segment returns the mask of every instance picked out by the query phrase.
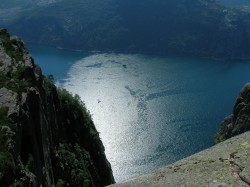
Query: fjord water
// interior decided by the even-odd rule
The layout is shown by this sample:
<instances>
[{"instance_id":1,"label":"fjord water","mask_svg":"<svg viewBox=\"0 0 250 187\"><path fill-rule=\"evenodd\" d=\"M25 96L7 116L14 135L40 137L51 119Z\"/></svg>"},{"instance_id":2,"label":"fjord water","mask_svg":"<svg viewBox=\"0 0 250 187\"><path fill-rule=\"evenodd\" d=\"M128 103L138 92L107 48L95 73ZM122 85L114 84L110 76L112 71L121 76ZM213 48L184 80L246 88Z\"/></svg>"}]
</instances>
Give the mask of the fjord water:
<instances>
[{"instance_id":1,"label":"fjord water","mask_svg":"<svg viewBox=\"0 0 250 187\"><path fill-rule=\"evenodd\" d=\"M115 178L117 182L121 181L149 172L204 149L213 145L213 136L218 129L223 118L232 112L233 105L240 89L249 79L250 62L238 62L218 61L205 59L175 58L135 54L93 53L72 52L54 49L31 47L31 52L36 62L40 64L44 74L53 74L58 84L73 93L79 94L92 115L95 124L106 149L107 158L111 163Z\"/></svg>"}]
</instances>

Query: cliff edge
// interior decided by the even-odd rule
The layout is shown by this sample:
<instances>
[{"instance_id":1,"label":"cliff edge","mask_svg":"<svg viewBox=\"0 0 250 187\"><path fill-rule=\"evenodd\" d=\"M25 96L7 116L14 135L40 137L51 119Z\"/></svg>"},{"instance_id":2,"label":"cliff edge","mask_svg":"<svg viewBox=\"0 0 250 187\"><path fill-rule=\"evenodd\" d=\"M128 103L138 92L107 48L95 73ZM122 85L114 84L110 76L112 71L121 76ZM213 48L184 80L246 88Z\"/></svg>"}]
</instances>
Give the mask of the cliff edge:
<instances>
[{"instance_id":1,"label":"cliff edge","mask_svg":"<svg viewBox=\"0 0 250 187\"><path fill-rule=\"evenodd\" d=\"M65 90L61 89L55 87L52 77L44 77L39 66L35 64L24 44L19 38L9 35L5 29L0 29L0 187L12 186L33 187L43 186L48 187L54 186L59 187L73 186L104 186L114 183L111 167L105 156L103 144L89 114L84 105L78 96L73 96Z\"/></svg>"},{"instance_id":2,"label":"cliff edge","mask_svg":"<svg viewBox=\"0 0 250 187\"><path fill-rule=\"evenodd\" d=\"M217 145L186 158L148 174L117 184L110 186L113 187L141 187L148 186L163 187L167 186L169 187L186 186L191 187L206 186L211 187L234 186L250 187L250 106L250 81L241 90L233 109L233 114L225 118L218 133L216 134L215 139Z\"/></svg>"},{"instance_id":3,"label":"cliff edge","mask_svg":"<svg viewBox=\"0 0 250 187\"><path fill-rule=\"evenodd\" d=\"M246 133L232 138L216 145L208 149L172 164L165 167L154 172L119 184L111 185L111 187L143 187L147 186L156 187L177 187L181 186L194 187L208 187L237 186L249 187L250 185L250 132L246 132Z\"/></svg>"}]
</instances>

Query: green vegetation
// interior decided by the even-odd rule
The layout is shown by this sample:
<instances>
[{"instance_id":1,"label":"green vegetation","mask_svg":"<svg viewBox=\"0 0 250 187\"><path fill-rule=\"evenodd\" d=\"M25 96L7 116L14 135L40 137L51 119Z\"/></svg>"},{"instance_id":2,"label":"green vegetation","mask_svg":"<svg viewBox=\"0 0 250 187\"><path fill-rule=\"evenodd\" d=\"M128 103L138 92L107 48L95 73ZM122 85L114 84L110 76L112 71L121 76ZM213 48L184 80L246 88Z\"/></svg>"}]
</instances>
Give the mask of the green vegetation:
<instances>
[{"instance_id":1,"label":"green vegetation","mask_svg":"<svg viewBox=\"0 0 250 187\"><path fill-rule=\"evenodd\" d=\"M7 118L7 114L8 110L5 108L1 107L0 110L0 124L7 124L5 123L9 124L10 122L11 121Z\"/></svg>"},{"instance_id":2,"label":"green vegetation","mask_svg":"<svg viewBox=\"0 0 250 187\"><path fill-rule=\"evenodd\" d=\"M3 107L0 107L0 151L4 151L8 149L7 141L9 137L7 137L6 132L10 127L10 130L15 131L15 126L12 120L7 117L7 115L8 109ZM6 128L3 128L4 127Z\"/></svg>"},{"instance_id":3,"label":"green vegetation","mask_svg":"<svg viewBox=\"0 0 250 187\"><path fill-rule=\"evenodd\" d=\"M33 81L32 78L33 77L29 75L31 75L33 70L29 67L20 67L13 73L11 78L3 74L5 73L0 72L0 88L5 87L8 89L20 94L20 93L28 91L27 90L27 88L31 86Z\"/></svg>"},{"instance_id":4,"label":"green vegetation","mask_svg":"<svg viewBox=\"0 0 250 187\"><path fill-rule=\"evenodd\" d=\"M25 170L30 172L34 172L34 159L32 155L30 154L29 153L27 164L25 166Z\"/></svg>"},{"instance_id":5,"label":"green vegetation","mask_svg":"<svg viewBox=\"0 0 250 187\"><path fill-rule=\"evenodd\" d=\"M62 156L62 160L61 163L71 163L64 167L64 169L68 167L70 174L66 175L71 177L70 178L64 177L59 177L64 181L59 181L60 183L63 182L68 183L73 185L71 186L95 186L98 184L102 183L106 185L113 181L113 177L105 163L106 158L104 152L104 148L100 139L99 134L96 129L94 125L90 114L83 103L78 95L73 96L69 92L64 89L58 89L58 97L63 116L63 122L61 127L59 127L61 131L60 138L60 147L59 149ZM102 175L97 171L101 171ZM83 168L90 168L87 170Z\"/></svg>"},{"instance_id":6,"label":"green vegetation","mask_svg":"<svg viewBox=\"0 0 250 187\"><path fill-rule=\"evenodd\" d=\"M25 41L37 44L43 44L53 46L60 46L64 48L76 49L80 49L88 51L108 51L138 53L149 53L169 55L201 56L206 57L237 58L246 58L250 56L248 48L250 45L250 23L249 25L250 12L245 10L240 10L230 9L218 4L217 0L177 0L169 0L165 1L161 0L104 0L86 0L82 1L76 0L63 0L45 7L35 8L23 12L15 19L1 26L7 28L21 36Z\"/></svg>"},{"instance_id":7,"label":"green vegetation","mask_svg":"<svg viewBox=\"0 0 250 187\"><path fill-rule=\"evenodd\" d=\"M9 152L5 151L0 151L0 184L4 184L7 179L8 181L8 178L13 176L13 172L15 171L14 167L15 169L14 161L12 156Z\"/></svg>"},{"instance_id":8,"label":"green vegetation","mask_svg":"<svg viewBox=\"0 0 250 187\"><path fill-rule=\"evenodd\" d=\"M58 88L57 90L61 107L62 107L64 115L67 117L69 122L77 121L81 121L84 125L84 126L88 127L93 125L92 120L92 118L89 112L86 108L85 104L81 101L80 97L77 94L74 96L65 89Z\"/></svg>"},{"instance_id":9,"label":"green vegetation","mask_svg":"<svg viewBox=\"0 0 250 187\"><path fill-rule=\"evenodd\" d=\"M24 186L23 182L19 180L15 180L13 184L9 186L12 187L24 187Z\"/></svg>"},{"instance_id":10,"label":"green vegetation","mask_svg":"<svg viewBox=\"0 0 250 187\"><path fill-rule=\"evenodd\" d=\"M55 180L57 187L68 186L82 186L86 187L90 186L94 186L101 183L101 176L97 171L95 162L99 159L102 160L102 156L97 157L95 152L105 151L99 138L99 135L95 128L90 115L85 106L78 95L73 96L73 95L64 89L56 88L53 82L53 76L44 77L44 87L47 95L58 95L58 101L54 102L58 104L54 107L58 110L58 114L61 118L60 126L57 132L52 132L58 134L59 140L58 147L55 147L59 156L58 165L61 171ZM8 151L9 141L13 138L8 135L7 130L15 131L15 127L12 121L7 116L7 108L0 108L0 184L13 184L9 186L15 187L24 186L25 183L12 173L16 170L13 154ZM24 67L19 69L12 74L12 79L8 80L3 74L0 74L0 83L4 86L18 93L22 84L28 87L34 86L31 80L30 84L24 84L30 75L29 68ZM24 168L27 172L36 173L35 163L36 161L32 152L27 153L27 161L23 161ZM9 86L11 81L19 88ZM27 134L23 134L23 136L27 136ZM108 179L102 179L105 180L111 181ZM4 128L1 126L7 126Z\"/></svg>"},{"instance_id":11,"label":"green vegetation","mask_svg":"<svg viewBox=\"0 0 250 187\"><path fill-rule=\"evenodd\" d=\"M16 39L12 39L11 41L10 36L8 33L1 32L3 33L0 33L0 40L4 48L6 53L11 57L14 62L24 61L22 51L20 51L20 47L24 47L22 46L23 44Z\"/></svg>"},{"instance_id":12,"label":"green vegetation","mask_svg":"<svg viewBox=\"0 0 250 187\"><path fill-rule=\"evenodd\" d=\"M65 183L62 179L59 179L56 184L56 187L65 187L66 184Z\"/></svg>"},{"instance_id":13,"label":"green vegetation","mask_svg":"<svg viewBox=\"0 0 250 187\"><path fill-rule=\"evenodd\" d=\"M111 168L106 159L104 152L104 148L88 111L78 95L74 96L64 89L57 89L54 83L53 76L36 78L35 72L41 73L33 66L26 66L18 61L20 57L24 56L27 52L21 41L13 39L11 41L9 35L6 30L0 28L0 52L7 54L12 58L12 63L9 64L9 59L4 58L0 61L0 65L5 65L5 59L7 64L12 66L9 70L4 70L0 72L0 88L5 88L14 92L16 94L9 94L6 102L3 95L1 103L6 103L6 107L0 107L0 185L14 187L32 186L36 184L40 186L49 186L54 185L58 187L73 186L102 186L110 184L114 182ZM11 120L8 116L9 106L11 109ZM47 181L49 176L51 180Z\"/></svg>"},{"instance_id":14,"label":"green vegetation","mask_svg":"<svg viewBox=\"0 0 250 187\"><path fill-rule=\"evenodd\" d=\"M3 107L0 107L0 126L7 126L12 127L13 123L12 120L7 117L7 115L8 109Z\"/></svg>"},{"instance_id":15,"label":"green vegetation","mask_svg":"<svg viewBox=\"0 0 250 187\"><path fill-rule=\"evenodd\" d=\"M224 140L220 134L218 133L217 132L214 136L214 143L216 144L221 142L224 141Z\"/></svg>"},{"instance_id":16,"label":"green vegetation","mask_svg":"<svg viewBox=\"0 0 250 187\"><path fill-rule=\"evenodd\" d=\"M8 147L10 142L8 140L13 137L9 137L9 134L10 132L15 130L15 128L14 124L7 116L8 109L1 107L0 108L0 183L1 185L3 181L8 180L5 178L7 178L12 175L13 175L14 167L14 163L13 158L9 151L8 152Z\"/></svg>"},{"instance_id":17,"label":"green vegetation","mask_svg":"<svg viewBox=\"0 0 250 187\"><path fill-rule=\"evenodd\" d=\"M9 40L9 42L4 43L5 50L8 55L9 56L14 60L16 61L14 62L24 61L22 53L16 49L14 46L19 42L15 39L11 40Z\"/></svg>"},{"instance_id":18,"label":"green vegetation","mask_svg":"<svg viewBox=\"0 0 250 187\"><path fill-rule=\"evenodd\" d=\"M56 90L56 88L54 84L54 79L53 75L48 75L46 78L45 76L43 77L44 83L44 87L47 93L49 94Z\"/></svg>"},{"instance_id":19,"label":"green vegetation","mask_svg":"<svg viewBox=\"0 0 250 187\"><path fill-rule=\"evenodd\" d=\"M63 125L63 127L66 131L68 135L66 135L70 142L76 142L82 145L89 147L89 149L93 149L92 145L93 146L97 146L102 148L102 144L100 140L99 134L96 129L92 120L91 114L89 112L86 108L85 104L83 102L77 94L73 96L73 95L66 90L64 89L59 88L57 89L60 105L62 109L62 113L64 114L65 122Z\"/></svg>"},{"instance_id":20,"label":"green vegetation","mask_svg":"<svg viewBox=\"0 0 250 187\"><path fill-rule=\"evenodd\" d=\"M58 187L61 186L66 183L71 184L71 186L85 187L92 186L91 182L92 180L90 172L88 169L91 165L91 161L90 158L89 153L82 148L77 144L72 145L66 144L60 144L58 154L59 152L59 155L61 166L64 172L63 173L63 180L61 179L58 180L57 185Z\"/></svg>"}]
</instances>

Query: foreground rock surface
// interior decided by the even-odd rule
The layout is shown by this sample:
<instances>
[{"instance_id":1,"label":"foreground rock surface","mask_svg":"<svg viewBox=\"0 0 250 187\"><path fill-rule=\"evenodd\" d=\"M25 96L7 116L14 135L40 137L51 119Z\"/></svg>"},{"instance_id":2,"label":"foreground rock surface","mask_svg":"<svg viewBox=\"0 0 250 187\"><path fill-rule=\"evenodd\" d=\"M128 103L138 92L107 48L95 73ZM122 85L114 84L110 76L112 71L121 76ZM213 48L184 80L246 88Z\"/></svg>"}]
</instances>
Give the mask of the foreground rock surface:
<instances>
[{"instance_id":1,"label":"foreground rock surface","mask_svg":"<svg viewBox=\"0 0 250 187\"><path fill-rule=\"evenodd\" d=\"M103 144L88 112L78 96L73 96L65 90L59 89L54 86L52 77L44 77L39 66L35 64L24 44L19 38L10 36L5 29L0 29L0 186L3 187L63 187L73 187L104 186L114 183L111 167L105 156Z\"/></svg>"},{"instance_id":2,"label":"foreground rock surface","mask_svg":"<svg viewBox=\"0 0 250 187\"><path fill-rule=\"evenodd\" d=\"M132 186L141 187L150 186L161 187L166 186L170 187L175 186L189 186L187 187L202 186L214 187L225 186L250 186L250 131L243 134L232 138L201 152L179 161L171 165L167 166L152 173L127 181L119 184L111 185L111 187L128 187Z\"/></svg>"}]
</instances>

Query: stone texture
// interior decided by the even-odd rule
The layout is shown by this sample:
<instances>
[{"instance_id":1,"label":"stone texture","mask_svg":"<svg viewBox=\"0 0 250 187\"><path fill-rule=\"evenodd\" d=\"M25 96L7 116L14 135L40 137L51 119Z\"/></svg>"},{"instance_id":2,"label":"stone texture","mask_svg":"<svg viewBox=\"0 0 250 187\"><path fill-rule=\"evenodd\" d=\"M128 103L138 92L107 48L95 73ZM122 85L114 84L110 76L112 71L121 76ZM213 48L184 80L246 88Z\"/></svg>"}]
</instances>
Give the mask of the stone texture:
<instances>
[{"instance_id":1,"label":"stone texture","mask_svg":"<svg viewBox=\"0 0 250 187\"><path fill-rule=\"evenodd\" d=\"M7 73L11 72L12 68L12 62L11 58L7 55L2 47L0 47L0 71L6 74L9 74ZM1 44L0 46L2 46Z\"/></svg>"},{"instance_id":2,"label":"stone texture","mask_svg":"<svg viewBox=\"0 0 250 187\"><path fill-rule=\"evenodd\" d=\"M14 92L3 87L3 88L0 89L0 106L8 108L8 116L12 116L13 118L13 115L17 114L19 112L19 108L17 104L18 94Z\"/></svg>"},{"instance_id":3,"label":"stone texture","mask_svg":"<svg viewBox=\"0 0 250 187\"><path fill-rule=\"evenodd\" d=\"M218 133L218 136L219 134L221 140L224 140L229 138L247 131L250 130L250 82L249 82L244 85L244 86L240 92L233 109L233 114L225 118Z\"/></svg>"},{"instance_id":4,"label":"stone texture","mask_svg":"<svg viewBox=\"0 0 250 187\"><path fill-rule=\"evenodd\" d=\"M189 186L187 187L202 186L214 187L225 186L250 186L250 131L243 134L232 138L214 146L208 149L172 164L158 170L152 173L127 181L117 184L109 186L112 187L141 187L150 186L161 187L166 186L170 187Z\"/></svg>"}]
</instances>

